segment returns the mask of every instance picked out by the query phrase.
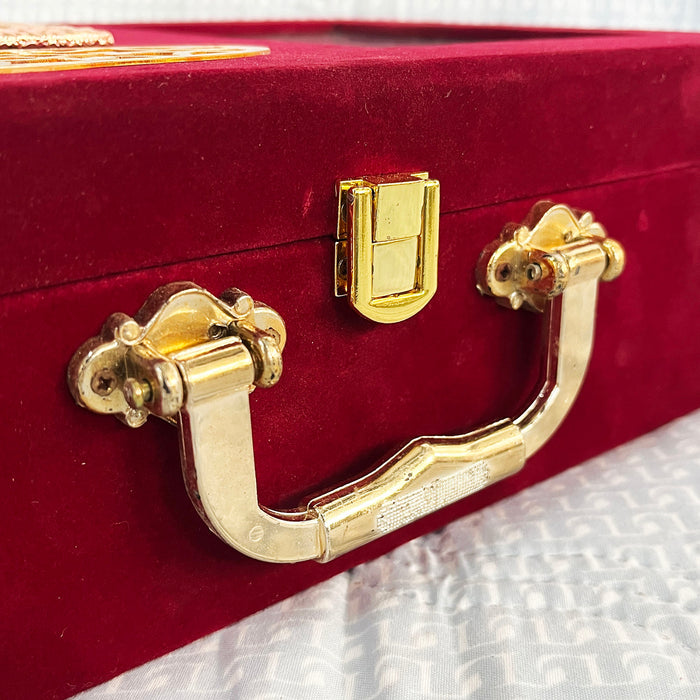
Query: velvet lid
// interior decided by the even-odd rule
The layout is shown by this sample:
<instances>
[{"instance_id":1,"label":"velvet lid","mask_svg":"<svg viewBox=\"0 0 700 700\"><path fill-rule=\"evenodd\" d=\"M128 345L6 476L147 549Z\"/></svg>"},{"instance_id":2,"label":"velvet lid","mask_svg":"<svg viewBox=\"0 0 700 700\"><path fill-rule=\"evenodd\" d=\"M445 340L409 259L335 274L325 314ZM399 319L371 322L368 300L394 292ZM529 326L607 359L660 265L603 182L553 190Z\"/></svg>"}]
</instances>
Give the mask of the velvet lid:
<instances>
[{"instance_id":1,"label":"velvet lid","mask_svg":"<svg viewBox=\"0 0 700 700\"><path fill-rule=\"evenodd\" d=\"M270 45L271 54L234 60L1 76L0 81L0 255L0 316L4 333L0 353L2 466L0 644L0 696L64 698L194 639L700 406L700 300L693 271L699 260L700 39L694 35L306 24L113 28L118 44L249 43ZM304 495L359 475L416 435L457 434L516 413L537 383L539 318L506 310L475 292L472 273L480 252L508 221L520 221L539 198L590 210L628 250L628 268L618 281L601 285L594 354L581 395L555 438L517 475L328 564L271 565L245 558L212 535L194 512L181 481L176 431L155 419L137 431L74 406L66 387L65 372L71 354L115 311L134 314L154 287L188 279L217 293L236 285L282 313L288 332L284 374L276 387L250 395L260 501L267 506L295 506ZM363 319L332 293L337 179L421 170L441 181L439 288L429 306L405 323L383 327Z\"/></svg>"},{"instance_id":2,"label":"velvet lid","mask_svg":"<svg viewBox=\"0 0 700 700\"><path fill-rule=\"evenodd\" d=\"M249 43L270 45L271 55L219 61L8 75L0 79L0 166L2 226L0 254L5 262L0 291L13 292L202 257L331 235L335 227L334 183L338 179L391 171L430 170L441 182L441 210L445 213L607 181L611 182L696 162L700 148L696 67L698 36L671 34L585 34L507 30L382 28L369 31L352 24L340 30L325 25L293 26L192 26L185 28L113 28L117 44Z\"/></svg>"}]
</instances>

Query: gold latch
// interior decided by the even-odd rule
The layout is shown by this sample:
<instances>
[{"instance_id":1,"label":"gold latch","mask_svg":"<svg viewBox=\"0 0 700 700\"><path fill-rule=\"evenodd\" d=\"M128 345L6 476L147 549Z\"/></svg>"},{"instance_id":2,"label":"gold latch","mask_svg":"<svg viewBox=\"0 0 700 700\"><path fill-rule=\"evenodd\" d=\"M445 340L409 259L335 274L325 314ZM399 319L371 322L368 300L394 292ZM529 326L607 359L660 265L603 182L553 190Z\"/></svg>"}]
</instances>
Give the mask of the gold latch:
<instances>
[{"instance_id":1,"label":"gold latch","mask_svg":"<svg viewBox=\"0 0 700 700\"><path fill-rule=\"evenodd\" d=\"M347 296L352 307L366 318L382 323L395 323L409 318L425 307L436 292L439 218L439 181L428 179L427 173L382 176L340 181L339 186L339 208L335 262L336 296Z\"/></svg>"}]
</instances>

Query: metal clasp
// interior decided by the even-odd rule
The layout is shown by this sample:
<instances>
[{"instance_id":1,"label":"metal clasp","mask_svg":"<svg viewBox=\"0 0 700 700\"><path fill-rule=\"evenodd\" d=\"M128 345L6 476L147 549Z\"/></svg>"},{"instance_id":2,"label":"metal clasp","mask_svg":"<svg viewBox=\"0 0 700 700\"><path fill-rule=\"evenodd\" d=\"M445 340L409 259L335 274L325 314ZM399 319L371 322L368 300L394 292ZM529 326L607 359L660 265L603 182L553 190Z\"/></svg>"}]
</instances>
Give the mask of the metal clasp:
<instances>
[{"instance_id":1,"label":"metal clasp","mask_svg":"<svg viewBox=\"0 0 700 700\"><path fill-rule=\"evenodd\" d=\"M425 307L436 292L439 218L439 181L428 179L427 173L382 176L340 181L339 186L339 206L335 264L336 296L347 296L352 307L364 317L382 323L395 323L409 318Z\"/></svg>"}]
</instances>

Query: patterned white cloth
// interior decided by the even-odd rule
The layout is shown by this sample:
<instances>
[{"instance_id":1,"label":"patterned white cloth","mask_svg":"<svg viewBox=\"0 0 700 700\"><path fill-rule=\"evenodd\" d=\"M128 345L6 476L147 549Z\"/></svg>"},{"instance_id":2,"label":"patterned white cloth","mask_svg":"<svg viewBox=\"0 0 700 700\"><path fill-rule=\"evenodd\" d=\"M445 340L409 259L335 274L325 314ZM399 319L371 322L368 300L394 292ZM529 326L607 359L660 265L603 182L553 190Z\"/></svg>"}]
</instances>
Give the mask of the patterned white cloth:
<instances>
[{"instance_id":1,"label":"patterned white cloth","mask_svg":"<svg viewBox=\"0 0 700 700\"><path fill-rule=\"evenodd\" d=\"M693 700L700 698L700 411L405 546L208 637L78 696L82 700L180 700L335 698L356 699L539 698Z\"/></svg>"},{"instance_id":2,"label":"patterned white cloth","mask_svg":"<svg viewBox=\"0 0 700 700\"><path fill-rule=\"evenodd\" d=\"M124 0L102 3L88 0L0 0L0 16L4 21L96 23L190 21L297 19L355 19L473 24L658 29L696 31L700 29L700 3L696 0L670 0L666 2L643 0L615 0L611 2L596 0L578 0L574 2L559 0L396 0L270 0Z\"/></svg>"}]
</instances>

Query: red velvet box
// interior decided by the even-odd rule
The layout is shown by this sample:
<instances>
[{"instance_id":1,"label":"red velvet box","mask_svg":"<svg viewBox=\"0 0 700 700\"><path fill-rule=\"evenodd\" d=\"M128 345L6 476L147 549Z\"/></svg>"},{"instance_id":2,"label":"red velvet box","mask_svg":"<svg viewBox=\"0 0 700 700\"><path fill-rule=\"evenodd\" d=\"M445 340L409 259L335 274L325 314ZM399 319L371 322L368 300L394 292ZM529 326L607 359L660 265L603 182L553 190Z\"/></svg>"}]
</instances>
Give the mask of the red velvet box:
<instances>
[{"instance_id":1,"label":"red velvet box","mask_svg":"<svg viewBox=\"0 0 700 700\"><path fill-rule=\"evenodd\" d=\"M3 514L0 693L5 697L64 698L199 637L309 586L700 406L700 307L695 268L700 261L698 163L700 148L700 40L694 35L315 24L114 28L117 44L249 43L270 45L270 55L218 61L0 76L0 159L2 370ZM186 278L216 293L235 285L281 312L288 328L284 375L278 387L251 395L259 496L269 507L295 504L301 496L363 473L378 459L417 435L455 434L514 413L531 389L539 352L537 316L507 311L478 297L472 272L481 250L508 221L520 221L538 199L551 199L593 212L628 252L628 268L619 280L601 288L593 359L580 397L558 434L518 475L327 564L272 565L246 558L212 536L192 508L182 484L175 430L154 420L138 431L74 406L64 376L72 353L113 311L135 312L154 287ZM439 291L423 312L400 324L382 327L359 317L332 292L336 181L375 173L427 171L441 183ZM416 372L416 357L429 357L429 372Z\"/></svg>"}]
</instances>

